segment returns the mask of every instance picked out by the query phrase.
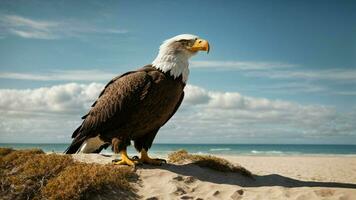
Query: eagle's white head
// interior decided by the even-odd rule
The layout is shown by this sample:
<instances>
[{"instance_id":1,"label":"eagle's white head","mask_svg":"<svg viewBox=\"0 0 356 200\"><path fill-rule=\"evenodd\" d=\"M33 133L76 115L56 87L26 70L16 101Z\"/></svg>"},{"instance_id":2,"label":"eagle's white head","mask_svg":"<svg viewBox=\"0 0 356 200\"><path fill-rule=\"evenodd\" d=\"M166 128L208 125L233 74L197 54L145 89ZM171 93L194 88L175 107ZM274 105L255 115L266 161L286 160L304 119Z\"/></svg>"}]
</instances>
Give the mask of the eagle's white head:
<instances>
[{"instance_id":1,"label":"eagle's white head","mask_svg":"<svg viewBox=\"0 0 356 200\"><path fill-rule=\"evenodd\" d=\"M188 60L199 51L205 51L209 52L210 46L209 48L209 43L205 40L201 39L197 36L189 34L181 34L169 39L165 40L160 47L158 55L152 63L153 67L159 69L164 72L170 71L170 73L175 79L181 75L182 75L182 79L185 83L187 81L189 73L189 67L188 69L189 64Z\"/></svg>"}]
</instances>

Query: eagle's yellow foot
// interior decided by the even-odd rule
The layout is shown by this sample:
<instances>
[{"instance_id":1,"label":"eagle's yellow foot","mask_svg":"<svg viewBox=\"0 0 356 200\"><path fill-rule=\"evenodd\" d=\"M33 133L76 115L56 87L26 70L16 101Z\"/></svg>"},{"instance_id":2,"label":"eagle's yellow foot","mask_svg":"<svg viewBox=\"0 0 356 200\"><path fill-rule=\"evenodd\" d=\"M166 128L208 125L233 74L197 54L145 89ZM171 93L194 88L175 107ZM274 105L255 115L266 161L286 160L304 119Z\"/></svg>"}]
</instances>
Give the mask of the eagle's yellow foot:
<instances>
[{"instance_id":1,"label":"eagle's yellow foot","mask_svg":"<svg viewBox=\"0 0 356 200\"><path fill-rule=\"evenodd\" d=\"M141 158L138 160L142 163L153 165L161 165L167 162L165 161L167 160L161 159L153 159L149 157L146 151L147 150L142 149L141 152Z\"/></svg>"},{"instance_id":2,"label":"eagle's yellow foot","mask_svg":"<svg viewBox=\"0 0 356 200\"><path fill-rule=\"evenodd\" d=\"M124 160L120 160L112 163L115 165L126 165L135 167L138 163L137 161L133 161L129 159L125 160L127 159L122 159Z\"/></svg>"},{"instance_id":3,"label":"eagle's yellow foot","mask_svg":"<svg viewBox=\"0 0 356 200\"><path fill-rule=\"evenodd\" d=\"M130 159L130 157L129 159L126 151L127 150L124 150L120 152L121 156L121 160L118 161L114 160L113 163L115 165L127 165L135 167L136 164L138 164L138 162Z\"/></svg>"}]
</instances>

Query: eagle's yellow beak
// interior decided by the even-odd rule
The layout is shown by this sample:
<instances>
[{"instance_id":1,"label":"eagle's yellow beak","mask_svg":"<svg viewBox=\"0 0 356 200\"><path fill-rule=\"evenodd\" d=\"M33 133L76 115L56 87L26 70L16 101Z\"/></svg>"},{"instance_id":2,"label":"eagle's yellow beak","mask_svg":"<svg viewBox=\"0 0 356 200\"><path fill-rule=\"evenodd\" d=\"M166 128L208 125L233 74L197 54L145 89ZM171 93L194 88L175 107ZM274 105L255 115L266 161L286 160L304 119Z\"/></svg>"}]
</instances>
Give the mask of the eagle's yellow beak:
<instances>
[{"instance_id":1,"label":"eagle's yellow beak","mask_svg":"<svg viewBox=\"0 0 356 200\"><path fill-rule=\"evenodd\" d=\"M208 41L207 41L203 39L197 39L193 45L194 46L190 47L190 50L193 51L207 51L207 53L209 53L210 47Z\"/></svg>"}]
</instances>

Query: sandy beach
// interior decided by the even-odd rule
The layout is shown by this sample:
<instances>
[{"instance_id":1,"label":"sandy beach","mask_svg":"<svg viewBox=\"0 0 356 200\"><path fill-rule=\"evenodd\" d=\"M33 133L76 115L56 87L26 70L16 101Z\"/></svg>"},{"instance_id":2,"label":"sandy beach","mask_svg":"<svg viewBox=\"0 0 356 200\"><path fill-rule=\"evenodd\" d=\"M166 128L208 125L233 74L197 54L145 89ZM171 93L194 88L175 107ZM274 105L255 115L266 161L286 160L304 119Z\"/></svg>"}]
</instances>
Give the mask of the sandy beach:
<instances>
[{"instance_id":1,"label":"sandy beach","mask_svg":"<svg viewBox=\"0 0 356 200\"><path fill-rule=\"evenodd\" d=\"M356 157L330 156L219 156L227 159L231 162L242 166L249 170L254 174L253 179L234 173L219 172L209 169L204 168L188 163L180 165L174 164L166 164L162 166L151 166L145 165L137 167L137 172L139 176L139 182L134 184L141 199L229 199L235 200L240 199L330 199L351 200L356 199ZM111 163L112 158L94 154L81 154L73 156L75 160L89 163L93 162L102 164Z\"/></svg>"}]
</instances>

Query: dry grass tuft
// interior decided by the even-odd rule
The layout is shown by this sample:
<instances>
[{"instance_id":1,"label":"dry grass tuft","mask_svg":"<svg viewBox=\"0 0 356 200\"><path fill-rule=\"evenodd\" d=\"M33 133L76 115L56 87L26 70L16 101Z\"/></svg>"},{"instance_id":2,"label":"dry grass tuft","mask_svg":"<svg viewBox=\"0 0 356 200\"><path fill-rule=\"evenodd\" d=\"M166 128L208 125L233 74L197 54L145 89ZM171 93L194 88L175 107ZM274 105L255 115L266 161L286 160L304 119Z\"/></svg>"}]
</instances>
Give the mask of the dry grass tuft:
<instances>
[{"instance_id":1,"label":"dry grass tuft","mask_svg":"<svg viewBox=\"0 0 356 200\"><path fill-rule=\"evenodd\" d=\"M11 148L1 148L0 146L0 157L4 156L12 152L14 150Z\"/></svg>"},{"instance_id":2,"label":"dry grass tuft","mask_svg":"<svg viewBox=\"0 0 356 200\"><path fill-rule=\"evenodd\" d=\"M126 168L110 165L88 164L81 163L68 167L55 178L50 180L46 186L42 191L43 196L47 199L86 199L90 198L97 199L101 199L106 196L110 199L127 199L132 198L133 200L135 196L133 192L126 192L132 189L128 180L133 181L137 180L137 175L133 173L131 169L127 167Z\"/></svg>"},{"instance_id":3,"label":"dry grass tuft","mask_svg":"<svg viewBox=\"0 0 356 200\"><path fill-rule=\"evenodd\" d=\"M4 150L5 153L6 151L9 153L2 155L0 155L0 168L5 168L10 169L26 161L34 155L40 154L44 154L44 152L42 150L38 149L31 149L27 150L19 150L15 151L15 150L10 151L8 150Z\"/></svg>"},{"instance_id":4,"label":"dry grass tuft","mask_svg":"<svg viewBox=\"0 0 356 200\"><path fill-rule=\"evenodd\" d=\"M191 162L201 167L204 167L223 172L231 172L238 173L245 176L252 177L252 173L243 167L241 166L232 164L232 163L225 159L214 156L208 155L196 155L190 154L185 150L179 150L168 155L168 161L172 163L176 163L181 164L187 162Z\"/></svg>"},{"instance_id":5,"label":"dry grass tuft","mask_svg":"<svg viewBox=\"0 0 356 200\"><path fill-rule=\"evenodd\" d=\"M72 157L68 155L46 154L41 150L13 150L9 152L4 150L0 157L0 196L4 199L87 199L96 196L103 199L115 199L115 197L105 198L105 195L110 194L116 195L116 198L121 198L127 197L132 199L136 197L133 192L133 189L128 182L136 180L136 174L127 168L122 168L110 165L100 165L79 163L73 161Z\"/></svg>"},{"instance_id":6,"label":"dry grass tuft","mask_svg":"<svg viewBox=\"0 0 356 200\"><path fill-rule=\"evenodd\" d=\"M9 199L32 199L47 182L48 180L56 175L68 165L72 164L73 160L68 156L62 156L53 154L49 155L44 154L43 150L34 149L32 150L25 150L13 151L6 155L1 157L0 163L1 175L2 176L1 183L1 196L6 197Z\"/></svg>"}]
</instances>

